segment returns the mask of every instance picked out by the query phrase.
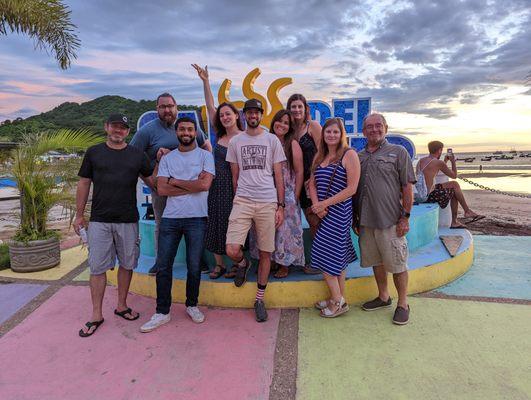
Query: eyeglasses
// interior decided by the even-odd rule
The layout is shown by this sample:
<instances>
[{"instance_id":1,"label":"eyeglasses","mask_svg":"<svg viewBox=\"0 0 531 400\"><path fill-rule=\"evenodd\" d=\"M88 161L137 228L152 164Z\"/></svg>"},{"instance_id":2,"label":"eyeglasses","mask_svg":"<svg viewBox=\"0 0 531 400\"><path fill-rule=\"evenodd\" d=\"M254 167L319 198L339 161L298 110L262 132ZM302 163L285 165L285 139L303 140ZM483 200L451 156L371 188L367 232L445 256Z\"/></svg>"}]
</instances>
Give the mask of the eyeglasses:
<instances>
[{"instance_id":1,"label":"eyeglasses","mask_svg":"<svg viewBox=\"0 0 531 400\"><path fill-rule=\"evenodd\" d=\"M158 105L157 108L160 109L172 109L176 107L176 105L174 104L165 104L167 105L161 104L163 105Z\"/></svg>"},{"instance_id":2,"label":"eyeglasses","mask_svg":"<svg viewBox=\"0 0 531 400\"><path fill-rule=\"evenodd\" d=\"M373 125L372 124L370 125L365 125L365 129L381 129L385 126L383 124L379 123Z\"/></svg>"}]
</instances>

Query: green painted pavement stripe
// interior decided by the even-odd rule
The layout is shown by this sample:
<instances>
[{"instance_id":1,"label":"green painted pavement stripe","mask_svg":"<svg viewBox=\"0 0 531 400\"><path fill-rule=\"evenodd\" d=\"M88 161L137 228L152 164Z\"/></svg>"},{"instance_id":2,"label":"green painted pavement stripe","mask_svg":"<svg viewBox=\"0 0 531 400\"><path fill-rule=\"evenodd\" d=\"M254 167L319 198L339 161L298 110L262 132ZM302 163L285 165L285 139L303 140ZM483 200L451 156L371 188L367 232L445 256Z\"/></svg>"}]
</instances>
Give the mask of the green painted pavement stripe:
<instances>
[{"instance_id":1,"label":"green painted pavement stripe","mask_svg":"<svg viewBox=\"0 0 531 400\"><path fill-rule=\"evenodd\" d=\"M391 324L394 308L365 312L356 307L341 317L331 320L320 318L316 310L305 309L300 311L297 392L297 399L387 399L531 399L531 306L433 299L411 298L411 321L409 325L400 327Z\"/></svg>"}]
</instances>

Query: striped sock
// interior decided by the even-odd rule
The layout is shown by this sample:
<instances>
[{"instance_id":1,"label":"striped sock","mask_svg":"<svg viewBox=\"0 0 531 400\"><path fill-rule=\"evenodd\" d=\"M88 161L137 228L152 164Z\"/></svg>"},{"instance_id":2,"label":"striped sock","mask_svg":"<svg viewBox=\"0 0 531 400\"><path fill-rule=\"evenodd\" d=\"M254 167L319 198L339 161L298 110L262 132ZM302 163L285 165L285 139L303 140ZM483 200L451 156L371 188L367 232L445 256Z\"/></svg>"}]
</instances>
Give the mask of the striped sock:
<instances>
[{"instance_id":1,"label":"striped sock","mask_svg":"<svg viewBox=\"0 0 531 400\"><path fill-rule=\"evenodd\" d=\"M256 300L263 301L264 296L266 287L268 285L264 285L258 284L258 287L256 295Z\"/></svg>"}]
</instances>

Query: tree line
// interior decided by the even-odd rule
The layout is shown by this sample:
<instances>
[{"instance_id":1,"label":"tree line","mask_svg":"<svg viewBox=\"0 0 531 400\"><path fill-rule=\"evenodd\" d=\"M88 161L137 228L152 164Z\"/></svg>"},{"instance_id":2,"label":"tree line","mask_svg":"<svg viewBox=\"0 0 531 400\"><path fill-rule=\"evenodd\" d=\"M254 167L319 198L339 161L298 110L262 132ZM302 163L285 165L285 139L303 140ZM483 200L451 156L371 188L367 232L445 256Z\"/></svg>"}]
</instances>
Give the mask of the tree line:
<instances>
[{"instance_id":1,"label":"tree line","mask_svg":"<svg viewBox=\"0 0 531 400\"><path fill-rule=\"evenodd\" d=\"M131 119L131 137L136 131L136 124L138 119L144 112L156 110L156 100L143 100L137 101L119 96L106 95L84 103L67 102L63 103L51 110L25 119L19 118L12 120L0 121L0 141L21 141L24 134L28 133L48 131L64 128L75 129L88 129L96 133L103 133L103 124L110 113L123 113ZM198 106L186 105L179 105L179 110L189 110L198 109Z\"/></svg>"}]
</instances>

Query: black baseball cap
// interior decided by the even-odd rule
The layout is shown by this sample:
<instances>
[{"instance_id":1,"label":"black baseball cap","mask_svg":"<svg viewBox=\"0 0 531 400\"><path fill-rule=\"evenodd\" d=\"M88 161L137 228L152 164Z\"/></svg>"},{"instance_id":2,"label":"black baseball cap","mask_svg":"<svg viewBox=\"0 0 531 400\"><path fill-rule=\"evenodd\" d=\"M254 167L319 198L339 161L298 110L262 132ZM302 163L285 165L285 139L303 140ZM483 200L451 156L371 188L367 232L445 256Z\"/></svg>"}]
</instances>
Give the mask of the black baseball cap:
<instances>
[{"instance_id":1,"label":"black baseball cap","mask_svg":"<svg viewBox=\"0 0 531 400\"><path fill-rule=\"evenodd\" d=\"M263 113L264 111L262 107L262 103L258 100L253 98L254 99L250 99L245 102L243 110L244 112L251 109L257 109L261 112Z\"/></svg>"},{"instance_id":2,"label":"black baseball cap","mask_svg":"<svg viewBox=\"0 0 531 400\"><path fill-rule=\"evenodd\" d=\"M121 123L125 125L128 129L130 127L129 123L129 119L124 114L114 113L109 116L106 122L107 122L107 124L117 123Z\"/></svg>"}]
</instances>

